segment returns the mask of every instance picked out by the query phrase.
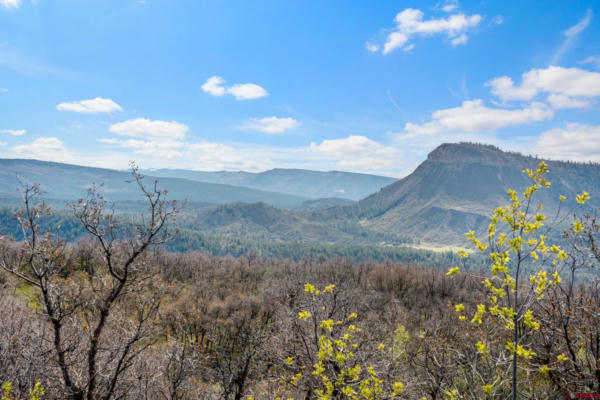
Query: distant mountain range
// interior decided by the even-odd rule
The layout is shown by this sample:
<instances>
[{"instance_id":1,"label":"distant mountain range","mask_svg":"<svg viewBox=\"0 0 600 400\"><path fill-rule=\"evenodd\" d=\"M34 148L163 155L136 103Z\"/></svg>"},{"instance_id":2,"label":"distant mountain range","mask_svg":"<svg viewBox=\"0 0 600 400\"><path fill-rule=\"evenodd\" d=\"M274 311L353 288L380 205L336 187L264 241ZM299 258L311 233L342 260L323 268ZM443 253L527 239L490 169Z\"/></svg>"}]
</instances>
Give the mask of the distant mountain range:
<instances>
[{"instance_id":1,"label":"distant mountain range","mask_svg":"<svg viewBox=\"0 0 600 400\"><path fill-rule=\"evenodd\" d=\"M224 184L286 194L313 199L328 198L337 198L353 200L359 200L398 180L388 177L364 174L335 171L324 172L298 169L278 169L258 173L242 172L206 172L176 169L162 169L142 171L149 176L179 178L209 183ZM329 204L338 205L344 202L334 202L330 200Z\"/></svg>"},{"instance_id":2,"label":"distant mountain range","mask_svg":"<svg viewBox=\"0 0 600 400\"><path fill-rule=\"evenodd\" d=\"M508 188L522 191L531 183L522 170L537 168L541 159L503 151L493 146L466 143L456 144L443 144L431 152L426 160L410 175L351 205L340 205L316 211L282 211L265 205L260 207L242 204L203 210L194 223L203 229L235 236L249 237L253 231L262 239L279 240L293 240L396 245L413 241L432 246L464 245L464 233L471 230L484 234L492 208L506 204ZM550 171L547 177L552 183L551 189L541 189L535 197L545 205L545 212L550 216L558 208L560 194L568 197L563 207L569 207L575 203L575 196L585 190L593 195L588 207L577 209L580 214L600 206L600 164L547 161Z\"/></svg>"},{"instance_id":3,"label":"distant mountain range","mask_svg":"<svg viewBox=\"0 0 600 400\"><path fill-rule=\"evenodd\" d=\"M361 198L397 180L379 176L332 171L328 172L277 169L260 173L234 172L204 172L181 170L168 170L142 171L148 182L156 178L159 182L159 187L168 190L170 199L187 200L193 208L236 202L254 203L261 202L280 208L299 209L315 209L354 203L353 198ZM20 181L41 184L49 199L58 204L75 200L84 195L92 183L103 185L101 191L107 198L127 208L132 208L141 197L138 189L125 181L132 180L129 172L107 169L86 167L61 163L19 159L0 159L0 202L6 204L19 197L18 189L21 185Z\"/></svg>"},{"instance_id":4,"label":"distant mountain range","mask_svg":"<svg viewBox=\"0 0 600 400\"><path fill-rule=\"evenodd\" d=\"M493 146L463 143L441 145L430 153L427 158L412 174L398 181L386 177L333 171L329 172L277 169L260 173L234 172L203 172L180 170L163 170L145 171L147 175L158 176L160 187L168 190L171 199L189 199L191 206L186 209L177 224L186 232L205 232L226 237L265 242L293 242L393 246L416 242L436 246L464 244L464 232L471 230L483 232L488 223L491 209L506 203L506 191L510 188L522 191L529 183L522 170L526 168L536 168L541 159L503 151ZM15 173L28 182L41 182L50 199L74 200L82 195L90 183L104 183L103 189L107 197L117 202L125 210L135 210L139 197L135 187L124 182L130 177L126 172L28 160L0 160L0 205L16 204L15 189L18 183ZM559 195L567 196L566 204L573 204L575 196L584 189L593 195L588 208L579 210L584 212L600 206L600 164L547 161L550 171L547 178L553 183L550 190L540 190L538 199L544 203L546 212L550 214L557 208ZM370 189L373 193L356 202L352 199Z\"/></svg>"}]
</instances>

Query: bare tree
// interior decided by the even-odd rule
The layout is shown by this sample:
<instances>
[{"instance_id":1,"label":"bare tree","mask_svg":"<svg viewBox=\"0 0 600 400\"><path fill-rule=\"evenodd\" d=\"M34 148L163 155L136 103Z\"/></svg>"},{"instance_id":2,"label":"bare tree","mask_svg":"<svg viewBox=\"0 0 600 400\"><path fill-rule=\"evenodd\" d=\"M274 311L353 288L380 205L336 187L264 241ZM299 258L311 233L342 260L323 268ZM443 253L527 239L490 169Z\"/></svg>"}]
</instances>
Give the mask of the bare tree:
<instances>
[{"instance_id":1,"label":"bare tree","mask_svg":"<svg viewBox=\"0 0 600 400\"><path fill-rule=\"evenodd\" d=\"M100 255L92 267L87 265L84 271L79 271L86 276L76 284L70 279L66 254L68 246L54 233L41 227L41 217L52 214L49 206L37 200L42 195L39 185L24 185L24 210L17 215L23 235L18 257L10 259L3 252L0 267L27 284L39 289L43 312L52 327L53 352L64 386L63 390L70 399L113 399L119 389L125 394L129 389L122 381L125 372L145 349L152 344L152 322L158 311L160 290L147 290L142 294L141 288L151 285L154 273L145 263L143 255L149 248L167 242L172 235L165 224L180 211L177 202L165 200L167 192L158 190L156 180L150 190L146 187L136 165L131 163L132 183L136 183L148 204L148 215L121 226L113 210L99 192L99 186L94 185L89 189L87 197L71 205L73 213L96 244L96 250Z\"/></svg>"}]
</instances>

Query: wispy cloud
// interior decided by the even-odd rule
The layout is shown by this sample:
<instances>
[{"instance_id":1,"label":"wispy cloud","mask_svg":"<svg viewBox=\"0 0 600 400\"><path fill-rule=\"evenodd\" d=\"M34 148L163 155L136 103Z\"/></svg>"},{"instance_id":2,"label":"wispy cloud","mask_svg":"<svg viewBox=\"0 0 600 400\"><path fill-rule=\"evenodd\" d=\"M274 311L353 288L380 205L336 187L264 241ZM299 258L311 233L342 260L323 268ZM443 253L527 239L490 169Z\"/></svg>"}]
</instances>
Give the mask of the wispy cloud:
<instances>
[{"instance_id":1,"label":"wispy cloud","mask_svg":"<svg viewBox=\"0 0 600 400\"><path fill-rule=\"evenodd\" d=\"M580 64L592 64L594 67L599 68L600 68L600 56L598 55L594 55L596 56L590 56L581 61L580 60Z\"/></svg>"},{"instance_id":2,"label":"wispy cloud","mask_svg":"<svg viewBox=\"0 0 600 400\"><path fill-rule=\"evenodd\" d=\"M257 118L253 118L246 124L242 127L243 129L259 131L268 134L280 134L285 132L296 128L300 126L300 122L293 118L288 117L286 118L273 117Z\"/></svg>"},{"instance_id":3,"label":"wispy cloud","mask_svg":"<svg viewBox=\"0 0 600 400\"><path fill-rule=\"evenodd\" d=\"M580 34L587 28L591 21L593 16L593 13L591 9L588 9L585 14L583 18L576 24L563 32L563 36L565 36L565 39L562 44L559 48L554 54L551 61L551 65L557 65L564 54L568 51L579 34Z\"/></svg>"},{"instance_id":4,"label":"wispy cloud","mask_svg":"<svg viewBox=\"0 0 600 400\"><path fill-rule=\"evenodd\" d=\"M6 68L14 71L22 75L30 75L35 76L44 75L53 76L59 78L71 78L74 74L50 63L49 63L42 59L35 57L29 55L23 51L13 48L6 42L0 42L0 68Z\"/></svg>"},{"instance_id":5,"label":"wispy cloud","mask_svg":"<svg viewBox=\"0 0 600 400\"><path fill-rule=\"evenodd\" d=\"M4 8L18 8L21 0L0 0L0 6Z\"/></svg>"},{"instance_id":6,"label":"wispy cloud","mask_svg":"<svg viewBox=\"0 0 600 400\"><path fill-rule=\"evenodd\" d=\"M25 134L26 132L26 130L22 129L17 130L11 129L2 129L4 130L0 130L0 133L3 133L8 134L14 136L21 136Z\"/></svg>"},{"instance_id":7,"label":"wispy cloud","mask_svg":"<svg viewBox=\"0 0 600 400\"><path fill-rule=\"evenodd\" d=\"M118 111L122 111L122 107L112 100L98 97L93 99L70 102L59 103L55 108L59 111L65 111L81 113L106 113Z\"/></svg>"}]
</instances>

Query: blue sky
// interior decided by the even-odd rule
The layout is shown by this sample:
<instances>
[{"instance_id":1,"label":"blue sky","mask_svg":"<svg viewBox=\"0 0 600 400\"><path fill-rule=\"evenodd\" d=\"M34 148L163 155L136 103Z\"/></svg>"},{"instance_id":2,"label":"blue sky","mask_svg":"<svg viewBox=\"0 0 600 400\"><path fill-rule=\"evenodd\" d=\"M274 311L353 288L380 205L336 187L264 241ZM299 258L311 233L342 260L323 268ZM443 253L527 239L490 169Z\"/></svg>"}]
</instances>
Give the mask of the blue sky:
<instances>
[{"instance_id":1,"label":"blue sky","mask_svg":"<svg viewBox=\"0 0 600 400\"><path fill-rule=\"evenodd\" d=\"M400 177L406 175L441 142L476 141L550 158L600 161L600 5L594 1L531 2L451 1L368 1L126 0L102 1L0 0L0 157L32 158L122 169L133 159L144 168L172 167L205 170L263 170L276 167L358 171Z\"/></svg>"}]
</instances>

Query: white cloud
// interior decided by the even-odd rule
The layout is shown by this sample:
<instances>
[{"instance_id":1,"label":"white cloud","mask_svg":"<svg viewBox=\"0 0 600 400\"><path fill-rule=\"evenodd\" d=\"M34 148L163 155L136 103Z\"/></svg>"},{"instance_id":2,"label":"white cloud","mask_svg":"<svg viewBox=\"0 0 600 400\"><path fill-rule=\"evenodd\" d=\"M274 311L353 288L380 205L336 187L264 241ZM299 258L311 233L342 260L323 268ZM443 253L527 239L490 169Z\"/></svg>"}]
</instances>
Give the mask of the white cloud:
<instances>
[{"instance_id":1,"label":"white cloud","mask_svg":"<svg viewBox=\"0 0 600 400\"><path fill-rule=\"evenodd\" d=\"M116 103L112 100L98 97L97 98L86 100L60 103L55 107L59 111L65 111L83 113L105 113L118 111L122 111L122 108Z\"/></svg>"},{"instance_id":2,"label":"white cloud","mask_svg":"<svg viewBox=\"0 0 600 400\"><path fill-rule=\"evenodd\" d=\"M591 64L595 66L596 68L600 68L600 56L596 55L597 56L590 56L580 62L580 63L585 64Z\"/></svg>"},{"instance_id":3,"label":"white cloud","mask_svg":"<svg viewBox=\"0 0 600 400\"><path fill-rule=\"evenodd\" d=\"M443 6L442 5L442 10L449 13L457 9L458 7L458 2L448 2L448 3Z\"/></svg>"},{"instance_id":4,"label":"white cloud","mask_svg":"<svg viewBox=\"0 0 600 400\"><path fill-rule=\"evenodd\" d=\"M596 72L592 72L577 68L566 68L554 66L550 66L545 69L533 69L523 74L520 85L516 87L512 78L506 76L495 78L486 84L491 87L491 92L503 101L518 100L531 100L540 93L556 94L568 97L586 97L588 98L600 96L600 73Z\"/></svg>"},{"instance_id":5,"label":"white cloud","mask_svg":"<svg viewBox=\"0 0 600 400\"><path fill-rule=\"evenodd\" d=\"M486 107L480 99L469 101L464 101L460 107L451 108L435 111L432 115L432 120L423 124L406 123L403 137L413 137L425 135L436 135L444 131L463 131L467 132L484 131L492 131L500 128L550 119L555 115L545 104L535 102L522 109L507 109Z\"/></svg>"},{"instance_id":6,"label":"white cloud","mask_svg":"<svg viewBox=\"0 0 600 400\"><path fill-rule=\"evenodd\" d=\"M468 36L465 34L461 34L461 35L451 40L452 45L457 46L455 45L466 44L468 40Z\"/></svg>"},{"instance_id":7,"label":"white cloud","mask_svg":"<svg viewBox=\"0 0 600 400\"><path fill-rule=\"evenodd\" d=\"M193 159L196 164L203 166L203 169L216 170L230 170L234 169L238 170L242 169L251 170L256 169L266 160L252 159L246 156L242 155L233 147L218 143L204 142L190 144L186 146L187 156Z\"/></svg>"},{"instance_id":8,"label":"white cloud","mask_svg":"<svg viewBox=\"0 0 600 400\"><path fill-rule=\"evenodd\" d=\"M26 130L22 129L17 130L9 129L2 129L4 130L0 130L0 133L5 133L14 136L21 136L25 134L26 132Z\"/></svg>"},{"instance_id":9,"label":"white cloud","mask_svg":"<svg viewBox=\"0 0 600 400\"><path fill-rule=\"evenodd\" d=\"M561 94L550 94L547 99L554 109L586 108L592 105L592 103L590 100L583 98L574 98Z\"/></svg>"},{"instance_id":10,"label":"white cloud","mask_svg":"<svg viewBox=\"0 0 600 400\"><path fill-rule=\"evenodd\" d=\"M0 6L4 7L5 8L18 8L21 0L0 0Z\"/></svg>"},{"instance_id":11,"label":"white cloud","mask_svg":"<svg viewBox=\"0 0 600 400\"><path fill-rule=\"evenodd\" d=\"M183 157L181 150L184 145L183 142L176 140L163 141L159 140L148 140L133 139L123 140L108 138L98 139L98 142L113 145L131 150L134 154L151 155L162 158L171 159Z\"/></svg>"},{"instance_id":12,"label":"white cloud","mask_svg":"<svg viewBox=\"0 0 600 400\"><path fill-rule=\"evenodd\" d=\"M236 84L228 88L227 89L227 93L232 94L238 101L255 99L267 96L266 90L260 86L250 83L244 84Z\"/></svg>"},{"instance_id":13,"label":"white cloud","mask_svg":"<svg viewBox=\"0 0 600 400\"><path fill-rule=\"evenodd\" d=\"M503 16L501 15L496 15L496 16L492 18L491 22L495 25L499 25L503 24L504 20Z\"/></svg>"},{"instance_id":14,"label":"white cloud","mask_svg":"<svg viewBox=\"0 0 600 400\"><path fill-rule=\"evenodd\" d=\"M446 0L446 1L442 3L438 3L434 6L434 10L440 10L445 12L450 13L456 10L459 6L459 1L457 0Z\"/></svg>"},{"instance_id":15,"label":"white cloud","mask_svg":"<svg viewBox=\"0 0 600 400\"><path fill-rule=\"evenodd\" d=\"M71 159L69 154L60 140L55 137L48 137L46 138L41 138L35 139L32 143L19 145L13 147L13 151L17 156L42 160L51 161L66 162Z\"/></svg>"},{"instance_id":16,"label":"white cloud","mask_svg":"<svg viewBox=\"0 0 600 400\"><path fill-rule=\"evenodd\" d=\"M371 42L367 42L365 45L365 47L369 52L374 53L378 51L379 49L379 45L370 43Z\"/></svg>"},{"instance_id":17,"label":"white cloud","mask_svg":"<svg viewBox=\"0 0 600 400\"><path fill-rule=\"evenodd\" d=\"M591 9L587 9L585 16L575 25L570 28L563 33L565 37L573 37L578 35L584 30L585 30L590 23L592 18L593 14Z\"/></svg>"},{"instance_id":18,"label":"white cloud","mask_svg":"<svg viewBox=\"0 0 600 400\"><path fill-rule=\"evenodd\" d=\"M386 42L383 49L383 54L388 54L392 51L397 48L401 48L409 39L408 35L400 32L393 32L389 34Z\"/></svg>"},{"instance_id":19,"label":"white cloud","mask_svg":"<svg viewBox=\"0 0 600 400\"><path fill-rule=\"evenodd\" d=\"M0 92L3 93L7 93L9 90L6 88L0 88Z\"/></svg>"},{"instance_id":20,"label":"white cloud","mask_svg":"<svg viewBox=\"0 0 600 400\"><path fill-rule=\"evenodd\" d=\"M147 155L151 155L158 158L173 159L182 157L185 144L183 140L189 129L186 125L173 121L150 120L142 118L128 120L114 124L109 127L109 131L118 135L133 138L125 140L110 138L97 139L101 143L112 145L131 150L134 154Z\"/></svg>"},{"instance_id":21,"label":"white cloud","mask_svg":"<svg viewBox=\"0 0 600 400\"><path fill-rule=\"evenodd\" d=\"M157 120L153 121L145 118L137 118L114 124L109 127L109 131L118 135L130 137L165 141L183 139L189 129L186 125L173 121L170 122Z\"/></svg>"},{"instance_id":22,"label":"white cloud","mask_svg":"<svg viewBox=\"0 0 600 400\"><path fill-rule=\"evenodd\" d=\"M593 126L575 123L569 123L565 129L557 128L551 129L541 134L536 143L536 151L539 151L541 156L554 159L566 159L580 161L600 161L600 126Z\"/></svg>"},{"instance_id":23,"label":"white cloud","mask_svg":"<svg viewBox=\"0 0 600 400\"><path fill-rule=\"evenodd\" d=\"M260 86L252 83L236 84L229 87L224 87L225 79L215 75L207 79L207 80L201 87L203 91L213 96L220 97L224 96L226 94L232 94L238 101L255 99L267 96L268 92Z\"/></svg>"},{"instance_id":24,"label":"white cloud","mask_svg":"<svg viewBox=\"0 0 600 400\"><path fill-rule=\"evenodd\" d=\"M395 167L402 164L400 157L402 154L402 150L389 146L385 146L364 136L351 135L344 139L324 140L319 144L311 143L310 148L313 152L324 158L334 160L339 167L351 170L380 170Z\"/></svg>"},{"instance_id":25,"label":"white cloud","mask_svg":"<svg viewBox=\"0 0 600 400\"><path fill-rule=\"evenodd\" d=\"M404 48L411 37L415 35L422 35L445 34L451 41L454 45L466 43L468 38L465 32L477 26L481 22L482 17L476 14L468 16L462 13L454 14L446 18L423 20L424 13L417 9L408 8L396 15L395 20L397 27L388 36L383 48L383 54L388 54L394 50L400 48Z\"/></svg>"},{"instance_id":26,"label":"white cloud","mask_svg":"<svg viewBox=\"0 0 600 400\"><path fill-rule=\"evenodd\" d=\"M569 50L577 36L587 28L590 23L593 16L592 10L588 9L585 14L583 18L576 24L563 32L565 39L561 46L555 53L552 58L551 64L556 65L560 60L563 55Z\"/></svg>"},{"instance_id":27,"label":"white cloud","mask_svg":"<svg viewBox=\"0 0 600 400\"><path fill-rule=\"evenodd\" d=\"M226 94L226 88L221 85L226 81L220 77L215 75L207 79L207 80L201 87L203 91L210 94L214 96L220 97Z\"/></svg>"},{"instance_id":28,"label":"white cloud","mask_svg":"<svg viewBox=\"0 0 600 400\"><path fill-rule=\"evenodd\" d=\"M274 117L256 118L252 118L249 123L248 123L242 127L243 129L254 130L269 134L280 134L286 131L297 128L300 124L300 122L292 118L279 118L272 116Z\"/></svg>"}]
</instances>

